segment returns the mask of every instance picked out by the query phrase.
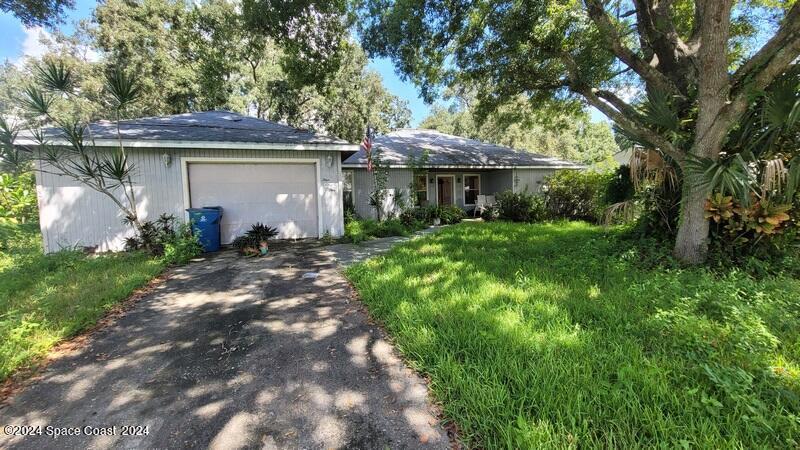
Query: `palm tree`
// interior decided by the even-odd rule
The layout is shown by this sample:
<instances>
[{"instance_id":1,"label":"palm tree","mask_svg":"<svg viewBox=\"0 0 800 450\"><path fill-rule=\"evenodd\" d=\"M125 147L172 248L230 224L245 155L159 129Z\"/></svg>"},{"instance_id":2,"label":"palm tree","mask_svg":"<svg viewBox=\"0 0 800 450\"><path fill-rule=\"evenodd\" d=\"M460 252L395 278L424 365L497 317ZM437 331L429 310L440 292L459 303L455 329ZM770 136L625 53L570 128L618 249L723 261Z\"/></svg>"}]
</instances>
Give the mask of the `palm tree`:
<instances>
[{"instance_id":1,"label":"palm tree","mask_svg":"<svg viewBox=\"0 0 800 450\"><path fill-rule=\"evenodd\" d=\"M123 213L125 222L141 231L142 224L138 216L137 205L132 178L136 169L129 160L124 148L119 125L123 111L140 97L141 89L140 84L135 76L117 67L107 72L104 88L113 109L118 139L118 148L111 150L97 148L89 123L70 117L57 117L53 107L57 100L79 101L76 76L72 69L59 62L46 61L36 69L36 83L26 87L21 103L23 107L37 118L30 127L30 136L36 145L27 147L27 152L31 157L41 161L40 171L74 179L111 199ZM68 142L67 146L51 144L46 125L58 129L60 136ZM120 200L116 193L122 191L125 200Z\"/></svg>"}]
</instances>

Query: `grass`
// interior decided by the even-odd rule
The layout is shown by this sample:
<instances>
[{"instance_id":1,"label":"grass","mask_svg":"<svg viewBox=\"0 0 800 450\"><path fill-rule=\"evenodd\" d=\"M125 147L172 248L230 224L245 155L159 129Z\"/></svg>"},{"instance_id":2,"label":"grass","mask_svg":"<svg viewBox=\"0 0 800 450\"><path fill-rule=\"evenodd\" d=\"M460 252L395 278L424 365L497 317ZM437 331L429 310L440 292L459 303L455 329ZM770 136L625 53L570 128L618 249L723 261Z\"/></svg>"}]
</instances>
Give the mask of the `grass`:
<instances>
[{"instance_id":1,"label":"grass","mask_svg":"<svg viewBox=\"0 0 800 450\"><path fill-rule=\"evenodd\" d=\"M621 239L616 232L581 223L534 225L503 223L465 223L398 246L389 253L350 268L347 273L374 316L382 321L409 363L430 378L431 387L448 420L455 422L468 445L490 448L569 448L602 447L797 448L800 437L800 280L780 277L755 280L742 273L715 274L706 270L644 264L639 249Z\"/></svg>"},{"instance_id":2,"label":"grass","mask_svg":"<svg viewBox=\"0 0 800 450\"><path fill-rule=\"evenodd\" d=\"M343 238L345 241L357 244L370 239L393 236L407 236L421 229L427 228L426 224L421 222L417 222L407 225L402 222L398 219L390 219L379 222L371 219L353 219L346 222L345 227L345 232Z\"/></svg>"},{"instance_id":3,"label":"grass","mask_svg":"<svg viewBox=\"0 0 800 450\"><path fill-rule=\"evenodd\" d=\"M0 380L5 379L15 371L34 363L58 342L76 334L94 324L111 308L162 271L164 263L143 253L125 253L90 257L78 252L66 251L50 255L41 255L41 239L36 225L16 225L0 224L0 236L3 242L0 248Z\"/></svg>"}]
</instances>

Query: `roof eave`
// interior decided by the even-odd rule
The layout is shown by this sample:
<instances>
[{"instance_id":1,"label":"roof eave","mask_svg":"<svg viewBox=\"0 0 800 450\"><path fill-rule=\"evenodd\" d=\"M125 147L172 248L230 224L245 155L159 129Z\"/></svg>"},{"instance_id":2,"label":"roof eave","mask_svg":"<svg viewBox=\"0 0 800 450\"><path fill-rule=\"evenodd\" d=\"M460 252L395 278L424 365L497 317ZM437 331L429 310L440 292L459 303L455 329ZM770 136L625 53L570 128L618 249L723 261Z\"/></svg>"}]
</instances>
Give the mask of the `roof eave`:
<instances>
[{"instance_id":1,"label":"roof eave","mask_svg":"<svg viewBox=\"0 0 800 450\"><path fill-rule=\"evenodd\" d=\"M332 151L358 151L360 145L356 144L311 142L307 143L268 143L225 141L162 140L138 140L122 139L122 145L129 148L165 148L188 149L241 149L264 150L309 150ZM115 139L96 139L93 144L97 147L116 147L121 143ZM15 140L15 145L38 145L39 143L32 139L23 137ZM55 139L47 142L52 145L65 146L72 145L69 141L62 139Z\"/></svg>"},{"instance_id":2,"label":"roof eave","mask_svg":"<svg viewBox=\"0 0 800 450\"><path fill-rule=\"evenodd\" d=\"M387 167L391 169L411 168L432 169L585 169L587 166L579 165L438 165L412 166L404 164L389 164ZM342 169L357 168L367 168L367 164L342 163Z\"/></svg>"}]
</instances>

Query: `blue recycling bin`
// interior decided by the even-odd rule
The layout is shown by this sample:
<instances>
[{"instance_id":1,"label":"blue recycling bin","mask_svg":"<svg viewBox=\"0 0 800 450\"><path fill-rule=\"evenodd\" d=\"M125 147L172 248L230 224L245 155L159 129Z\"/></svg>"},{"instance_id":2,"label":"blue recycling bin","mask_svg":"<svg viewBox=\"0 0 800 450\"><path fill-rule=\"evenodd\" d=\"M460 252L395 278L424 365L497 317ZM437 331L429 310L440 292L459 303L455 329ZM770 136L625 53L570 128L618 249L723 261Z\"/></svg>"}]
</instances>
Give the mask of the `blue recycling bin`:
<instances>
[{"instance_id":1,"label":"blue recycling bin","mask_svg":"<svg viewBox=\"0 0 800 450\"><path fill-rule=\"evenodd\" d=\"M203 207L201 208L191 208L187 209L192 227L193 234L197 235L200 242L205 252L214 252L220 250L220 225L222 214L222 207Z\"/></svg>"}]
</instances>

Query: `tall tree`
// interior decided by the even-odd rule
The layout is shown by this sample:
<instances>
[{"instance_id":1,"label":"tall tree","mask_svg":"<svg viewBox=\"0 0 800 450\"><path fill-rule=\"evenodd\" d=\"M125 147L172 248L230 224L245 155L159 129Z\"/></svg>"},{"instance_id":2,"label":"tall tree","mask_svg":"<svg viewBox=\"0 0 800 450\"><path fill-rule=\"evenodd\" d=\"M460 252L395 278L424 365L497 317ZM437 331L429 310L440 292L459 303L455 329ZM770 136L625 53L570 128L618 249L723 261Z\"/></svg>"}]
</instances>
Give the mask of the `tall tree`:
<instances>
[{"instance_id":1,"label":"tall tree","mask_svg":"<svg viewBox=\"0 0 800 450\"><path fill-rule=\"evenodd\" d=\"M16 17L27 27L40 26L53 27L58 23L62 21L65 9L70 9L74 8L74 0L0 0L0 10L10 13Z\"/></svg>"},{"instance_id":2,"label":"tall tree","mask_svg":"<svg viewBox=\"0 0 800 450\"><path fill-rule=\"evenodd\" d=\"M429 115L421 122L420 127L438 130L445 133L491 142L515 148L601 167L614 166L613 155L619 150L610 127L606 122L592 123L588 114L583 111L568 112L556 111L551 108L534 108L522 99L502 106L496 111L481 119L476 111L481 107L471 95L461 94L452 98L454 102L448 107L438 104L433 107Z\"/></svg>"},{"instance_id":3,"label":"tall tree","mask_svg":"<svg viewBox=\"0 0 800 450\"><path fill-rule=\"evenodd\" d=\"M579 98L603 112L627 133L657 149L685 171L697 159L718 164L725 139L752 102L753 94L762 91L800 56L800 4L792 1L678 0L588 0L563 2L554 0L450 2L425 2L414 0L367 0L363 8L364 44L370 55L391 57L403 73L421 85L424 96L433 97L438 86L458 79L479 87L478 96L486 108L496 107L522 94L534 102L551 99L572 100ZM673 253L680 260L693 265L705 261L709 224L704 215L704 203L711 186L684 175L680 224ZM746 32L756 29L758 19L764 21L761 28L775 30L757 51L746 51ZM620 91L632 85L639 88L646 99L640 108L625 99Z\"/></svg>"}]
</instances>

